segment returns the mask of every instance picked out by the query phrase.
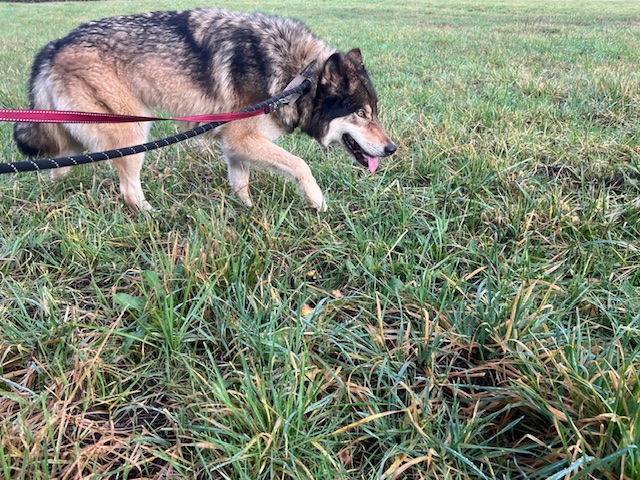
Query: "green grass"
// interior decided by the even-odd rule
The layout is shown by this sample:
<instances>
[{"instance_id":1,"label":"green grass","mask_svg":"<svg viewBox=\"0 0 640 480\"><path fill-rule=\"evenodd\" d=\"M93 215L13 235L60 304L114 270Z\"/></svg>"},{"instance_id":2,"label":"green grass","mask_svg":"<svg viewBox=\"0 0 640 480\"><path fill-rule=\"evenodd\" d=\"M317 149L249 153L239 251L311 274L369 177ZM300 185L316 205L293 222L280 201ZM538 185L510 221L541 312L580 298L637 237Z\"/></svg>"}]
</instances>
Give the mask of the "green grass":
<instances>
[{"instance_id":1,"label":"green grass","mask_svg":"<svg viewBox=\"0 0 640 480\"><path fill-rule=\"evenodd\" d=\"M634 1L472 1L318 2L221 0L216 6L297 16L336 48L360 47L379 91L383 122L400 149L374 176L353 165L342 151L325 151L302 134L283 139L282 144L307 160L328 198L329 212L320 216L305 208L293 185L266 173L253 174L253 210L246 209L230 195L220 154L206 155L187 143L148 155L143 176L144 191L157 212L146 215L128 211L118 197L115 173L107 164L78 168L58 185L29 173L0 177L0 479L88 478L319 479L640 479L640 295L640 221L638 193L640 174L640 8ZM30 65L39 48L81 22L113 14L204 5L211 2L112 0L92 3L0 4L0 106L24 107ZM0 125L1 161L20 160L11 137L11 124ZM174 131L175 126L153 126L153 138Z\"/></svg>"}]
</instances>

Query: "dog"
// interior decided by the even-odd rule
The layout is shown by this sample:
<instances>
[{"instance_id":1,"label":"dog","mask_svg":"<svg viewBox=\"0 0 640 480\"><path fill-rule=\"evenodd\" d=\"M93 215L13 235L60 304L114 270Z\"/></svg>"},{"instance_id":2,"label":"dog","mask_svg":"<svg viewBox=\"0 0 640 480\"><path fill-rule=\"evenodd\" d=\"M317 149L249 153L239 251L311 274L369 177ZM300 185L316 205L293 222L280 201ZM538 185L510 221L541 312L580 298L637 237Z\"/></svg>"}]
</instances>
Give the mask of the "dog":
<instances>
[{"instance_id":1,"label":"dog","mask_svg":"<svg viewBox=\"0 0 640 480\"><path fill-rule=\"evenodd\" d=\"M250 169L256 167L277 171L295 182L308 206L320 211L326 211L326 203L322 192L306 162L275 144L277 138L298 128L325 146L338 143L358 162L374 172L380 158L394 153L397 149L378 120L378 99L358 48L342 53L330 48L298 20L259 13L237 13L216 9L196 9L187 11L156 12L108 18L83 24L64 37L47 44L35 58L29 84L30 105L32 109L86 111L146 116L156 109L178 116L237 110L261 101L284 89L299 72L309 66L313 87L293 104L283 106L273 114L233 121L215 129L211 135L219 144L228 167L228 179L232 190L246 206L252 206L249 188ZM51 124L15 123L14 137L20 150L28 156L60 156L125 147L146 142L150 126L148 122L123 124ZM143 193L140 177L143 153L113 160L119 176L120 191L129 207L142 210L152 209ZM66 175L71 167L52 170L53 179Z\"/></svg>"}]
</instances>

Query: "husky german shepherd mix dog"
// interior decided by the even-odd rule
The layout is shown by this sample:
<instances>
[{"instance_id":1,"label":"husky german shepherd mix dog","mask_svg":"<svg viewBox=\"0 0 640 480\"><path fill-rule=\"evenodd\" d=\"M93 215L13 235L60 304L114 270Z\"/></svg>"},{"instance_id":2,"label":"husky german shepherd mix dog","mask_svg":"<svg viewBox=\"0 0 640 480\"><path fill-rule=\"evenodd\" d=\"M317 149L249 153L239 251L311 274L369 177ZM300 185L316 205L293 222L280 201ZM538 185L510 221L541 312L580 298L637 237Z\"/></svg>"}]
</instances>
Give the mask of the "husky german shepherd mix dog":
<instances>
[{"instance_id":1,"label":"husky german shepherd mix dog","mask_svg":"<svg viewBox=\"0 0 640 480\"><path fill-rule=\"evenodd\" d=\"M342 145L355 160L374 171L378 164L378 158L392 154L397 149L379 124L376 92L368 76L359 48L343 54L329 48L299 21L261 14L233 13L217 9L199 9L185 12L158 12L109 18L81 25L65 37L47 44L35 58L30 81L30 102L33 109L91 111L145 116L157 109L178 116L233 111L261 101L282 90L301 71L313 62L312 88L294 104L285 106L273 114L234 121L214 130L212 136L219 141L228 169L230 187L243 203L250 207L249 178L250 167L260 167L278 171L295 181L308 205L320 211L327 210L323 195L307 163L273 143L282 133L291 133L297 126L325 146L336 143ZM50 124L16 123L14 135L21 152L31 156L62 156L118 148L146 142L150 123L108 124ZM151 209L142 190L140 178L143 154L113 160L119 176L121 194L129 206L139 209ZM66 174L70 167L52 170L53 179Z\"/></svg>"}]
</instances>

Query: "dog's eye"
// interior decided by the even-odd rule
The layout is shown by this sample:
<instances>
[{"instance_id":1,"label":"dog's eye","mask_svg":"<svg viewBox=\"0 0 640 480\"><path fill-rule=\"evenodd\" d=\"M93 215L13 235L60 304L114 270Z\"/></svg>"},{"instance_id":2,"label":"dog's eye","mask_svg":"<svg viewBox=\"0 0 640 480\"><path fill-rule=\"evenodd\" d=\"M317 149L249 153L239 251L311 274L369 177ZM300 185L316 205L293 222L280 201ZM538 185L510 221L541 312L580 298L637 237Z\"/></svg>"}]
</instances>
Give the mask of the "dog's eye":
<instances>
[{"instance_id":1,"label":"dog's eye","mask_svg":"<svg viewBox=\"0 0 640 480\"><path fill-rule=\"evenodd\" d=\"M366 118L366 113L364 109L360 109L355 113L361 118Z\"/></svg>"}]
</instances>

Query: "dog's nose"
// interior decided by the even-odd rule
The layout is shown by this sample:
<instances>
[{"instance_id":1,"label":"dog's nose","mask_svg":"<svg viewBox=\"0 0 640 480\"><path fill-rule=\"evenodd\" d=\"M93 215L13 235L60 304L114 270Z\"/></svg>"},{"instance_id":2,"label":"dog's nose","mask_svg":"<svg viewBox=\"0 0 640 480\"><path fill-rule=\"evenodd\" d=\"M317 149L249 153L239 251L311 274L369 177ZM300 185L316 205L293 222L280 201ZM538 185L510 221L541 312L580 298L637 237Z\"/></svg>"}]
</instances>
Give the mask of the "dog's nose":
<instances>
[{"instance_id":1,"label":"dog's nose","mask_svg":"<svg viewBox=\"0 0 640 480\"><path fill-rule=\"evenodd\" d=\"M386 156L392 155L397 149L397 146L391 142L384 147L384 151Z\"/></svg>"}]
</instances>

